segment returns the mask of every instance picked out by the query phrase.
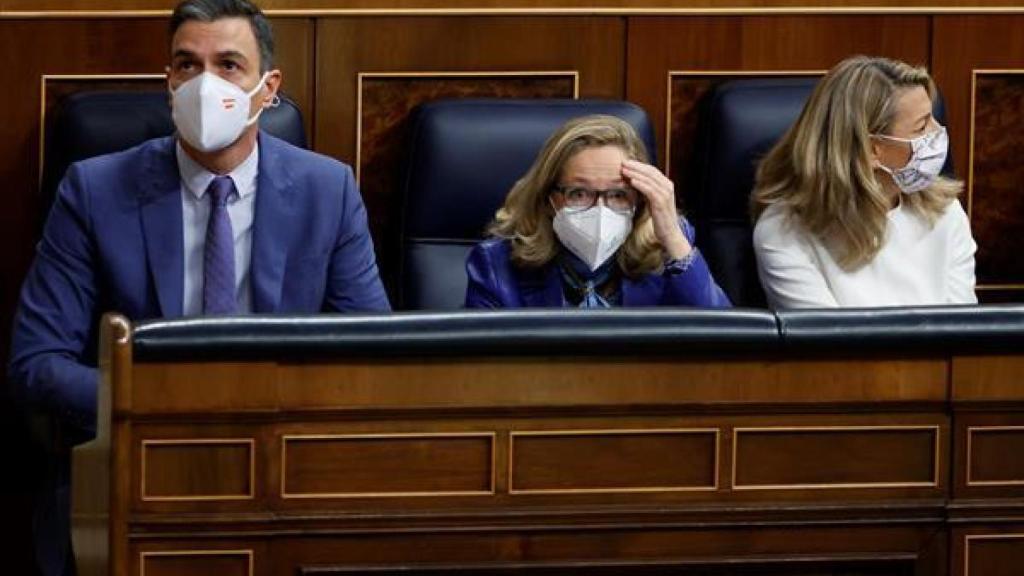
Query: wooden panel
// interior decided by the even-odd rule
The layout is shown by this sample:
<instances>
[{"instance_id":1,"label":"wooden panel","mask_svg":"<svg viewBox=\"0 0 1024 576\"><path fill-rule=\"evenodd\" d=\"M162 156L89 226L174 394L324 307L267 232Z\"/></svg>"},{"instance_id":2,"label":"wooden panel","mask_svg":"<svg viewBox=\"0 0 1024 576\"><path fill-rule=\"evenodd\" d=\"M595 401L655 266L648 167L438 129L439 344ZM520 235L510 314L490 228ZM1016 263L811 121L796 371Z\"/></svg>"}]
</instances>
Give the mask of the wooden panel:
<instances>
[{"instance_id":1,"label":"wooden panel","mask_svg":"<svg viewBox=\"0 0 1024 576\"><path fill-rule=\"evenodd\" d=\"M285 436L282 440L282 498L315 498L489 494L494 490L494 435L473 433L453 434L405 434Z\"/></svg>"},{"instance_id":2,"label":"wooden panel","mask_svg":"<svg viewBox=\"0 0 1024 576\"><path fill-rule=\"evenodd\" d=\"M303 115L304 125L310 147L314 145L315 108L313 104L315 71L314 65L315 47L315 24L313 19L303 18L272 18L271 23L275 39L275 57L274 64L282 73L282 93L295 101Z\"/></svg>"},{"instance_id":3,"label":"wooden panel","mask_svg":"<svg viewBox=\"0 0 1024 576\"><path fill-rule=\"evenodd\" d=\"M1024 16L938 16L934 18L932 44L933 49L932 66L933 74L946 100L952 153L960 176L968 178L967 203L969 207L973 232L979 245L977 266L979 283L994 285L1008 284L1019 289L997 291L979 290L979 298L985 301L1021 300L1024 271L1017 260L1008 255L1020 249L1017 231L1024 223L1024 205L1020 201L1020 194L1006 178L1018 178L1019 156L1015 156L1014 139L1005 140L1020 123L1019 109L1005 106L1020 92L1017 81L1006 82L1006 76L983 80L976 95L971 89L975 70L1024 70L1024 38L1018 32L1024 24ZM969 134L973 118L976 130L973 152Z\"/></svg>"},{"instance_id":4,"label":"wooden panel","mask_svg":"<svg viewBox=\"0 0 1024 576\"><path fill-rule=\"evenodd\" d=\"M742 405L855 403L870 401L939 402L946 400L948 365L944 360L804 360L784 362L750 360L714 361L663 359L602 358L543 358L541 362L524 359L451 359L447 362L414 359L356 360L336 365L315 363L290 365L223 363L135 364L133 372L133 410L140 414L166 414L191 410L241 412L280 410L336 409L346 411L390 407L443 408L498 406L505 408L551 405L597 406L617 403L682 405L730 402Z\"/></svg>"},{"instance_id":5,"label":"wooden panel","mask_svg":"<svg viewBox=\"0 0 1024 576\"><path fill-rule=\"evenodd\" d=\"M954 400L960 402L1011 401L1024 401L1024 383L1021 378L1024 373L1024 358L1009 356L990 356L988 357L955 357L952 363L952 395Z\"/></svg>"},{"instance_id":6,"label":"wooden panel","mask_svg":"<svg viewBox=\"0 0 1024 576\"><path fill-rule=\"evenodd\" d=\"M543 492L577 493L603 491L653 491L712 490L717 487L718 431L713 430L634 430L513 432L511 439L509 492L514 493L532 493Z\"/></svg>"},{"instance_id":7,"label":"wooden panel","mask_svg":"<svg viewBox=\"0 0 1024 576\"><path fill-rule=\"evenodd\" d=\"M143 501L223 500L252 498L254 493L255 448L253 439L162 439L158 440L143 440L141 446L140 473L141 483L140 494Z\"/></svg>"},{"instance_id":8,"label":"wooden panel","mask_svg":"<svg viewBox=\"0 0 1024 576\"><path fill-rule=\"evenodd\" d=\"M1024 237L1017 232L1024 223L1024 196L1021 192L1020 182L1024 181L1024 141L1017 137L1024 129L1024 69L1013 73L975 73L972 100L972 134L970 155L971 183L968 199L975 240L978 244L976 275L979 285L1010 285L1024 290L1024 260L1018 257L1024 250Z\"/></svg>"},{"instance_id":9,"label":"wooden panel","mask_svg":"<svg viewBox=\"0 0 1024 576\"><path fill-rule=\"evenodd\" d=\"M779 527L737 525L721 531L700 526L684 528L640 524L626 529L586 526L564 529L517 532L489 531L470 526L449 534L419 534L397 539L394 535L371 534L356 538L296 538L274 551L275 574L293 574L296 566L308 568L338 566L350 567L350 573L375 573L379 570L454 566L471 567L491 566L494 571L469 574L515 574L507 564L517 563L522 570L547 564L565 569L568 559L580 570L574 574L619 574L612 569L620 565L634 568L644 564L652 568L662 563L661 575L756 576L815 576L936 575L945 573L932 563L930 545L941 542L933 526L897 527L889 525ZM546 574L575 573L553 569ZM601 565L607 571L590 572ZM870 557L875 563L864 563Z\"/></svg>"},{"instance_id":10,"label":"wooden panel","mask_svg":"<svg viewBox=\"0 0 1024 576\"><path fill-rule=\"evenodd\" d=\"M1024 458L1008 456L1024 454L1024 426L973 426L967 428L967 458L966 465L968 469L967 486L982 485L1024 485Z\"/></svg>"},{"instance_id":11,"label":"wooden panel","mask_svg":"<svg viewBox=\"0 0 1024 576\"><path fill-rule=\"evenodd\" d=\"M912 486L935 487L939 484L939 427L847 427L837 426L814 428L766 428L738 429L734 430L734 489L851 488Z\"/></svg>"},{"instance_id":12,"label":"wooden panel","mask_svg":"<svg viewBox=\"0 0 1024 576\"><path fill-rule=\"evenodd\" d=\"M512 407L570 405L574 406L641 405L733 402L737 404L858 402L868 400L941 401L945 396L945 362L911 360L871 362L805 361L782 363L755 361L710 362L648 359L643 362L606 356L600 358L544 358L539 362L494 359L462 360L449 363L407 361L342 366L312 365L295 367L288 379L301 384L281 388L281 401L289 407L342 406L351 408L396 405L420 408L490 406Z\"/></svg>"},{"instance_id":13,"label":"wooden panel","mask_svg":"<svg viewBox=\"0 0 1024 576\"><path fill-rule=\"evenodd\" d=\"M638 560L551 562L499 562L467 565L451 564L417 567L373 567L373 576L433 576L437 575L476 576L664 576L672 574L697 574L707 576L914 576L914 558L910 555L888 555L838 556L830 558L759 558L747 560L730 559L676 560ZM299 567L299 576L319 576L365 574L369 568L365 566L351 567L339 566Z\"/></svg>"},{"instance_id":14,"label":"wooden panel","mask_svg":"<svg viewBox=\"0 0 1024 576\"><path fill-rule=\"evenodd\" d=\"M1020 574L1020 563L1024 555L1024 533L1001 533L997 534L976 534L966 535L964 543L965 555L962 576L1016 576Z\"/></svg>"},{"instance_id":15,"label":"wooden panel","mask_svg":"<svg viewBox=\"0 0 1024 576\"><path fill-rule=\"evenodd\" d=\"M845 57L860 53L890 56L916 63L927 63L929 54L929 20L921 16L840 16L828 17L792 15L781 17L720 17L698 18L632 17L628 19L627 98L645 108L659 130L659 157L665 162L667 94L667 79L670 71L810 71L827 69ZM686 148L686 144L674 142L673 146Z\"/></svg>"},{"instance_id":16,"label":"wooden panel","mask_svg":"<svg viewBox=\"0 0 1024 576\"><path fill-rule=\"evenodd\" d=\"M190 576L252 576L254 572L253 552L249 550L169 550L156 552L141 552L140 557L140 576L180 576L186 574Z\"/></svg>"},{"instance_id":17,"label":"wooden panel","mask_svg":"<svg viewBox=\"0 0 1024 576\"><path fill-rule=\"evenodd\" d=\"M975 11L981 6L988 10L997 7L1015 8L1019 4L1013 0L988 0L983 3L978 0L828 0L821 3L807 0L464 0L264 0L259 5L269 13L311 10L363 13L404 13L422 11L440 11L473 14L504 10L543 14L561 11L588 11L596 9L616 13L621 12L663 10L667 12L692 10L701 12L714 11L732 12L740 9L756 13L780 8L798 11L828 12L851 7L857 10L868 8L905 10L916 6L923 12L931 12L937 8L954 9L961 7ZM2 0L0 4L0 11L28 12L77 10L100 11L132 11L145 10L169 12L175 3L164 0Z\"/></svg>"},{"instance_id":18,"label":"wooden panel","mask_svg":"<svg viewBox=\"0 0 1024 576\"><path fill-rule=\"evenodd\" d=\"M975 521L988 518L1000 518L1014 513L1004 507L1024 495L1024 471L1020 459L1012 456L1021 453L1024 448L1024 414L1005 405L996 410L991 402L977 405L966 405L956 412L954 419L955 429L953 462L955 463L953 493L957 501L955 506L957 517ZM985 503L985 499L991 499L991 504Z\"/></svg>"},{"instance_id":19,"label":"wooden panel","mask_svg":"<svg viewBox=\"0 0 1024 576\"><path fill-rule=\"evenodd\" d=\"M134 364L132 378L134 384L131 399L134 410L141 412L152 411L171 413L193 410L235 410L248 411L261 409L268 410L276 406L277 369L273 363L220 363L216 364L194 363L178 363L170 370L167 365Z\"/></svg>"},{"instance_id":20,"label":"wooden panel","mask_svg":"<svg viewBox=\"0 0 1024 576\"><path fill-rule=\"evenodd\" d=\"M325 18L317 21L317 149L355 166L357 159L357 118L363 126L361 186L385 284L394 293L400 210L398 192L403 126L410 109L421 101L446 96L494 95L526 97L572 96L572 87L564 75L553 78L538 73L578 72L580 97L621 98L624 74L623 59L624 28L622 19L589 17L567 18L466 18L412 17L404 18ZM514 73L522 76L506 78L440 79L438 73ZM422 79L384 80L384 74L427 73ZM371 72L375 79L364 83L360 94L359 76Z\"/></svg>"}]
</instances>

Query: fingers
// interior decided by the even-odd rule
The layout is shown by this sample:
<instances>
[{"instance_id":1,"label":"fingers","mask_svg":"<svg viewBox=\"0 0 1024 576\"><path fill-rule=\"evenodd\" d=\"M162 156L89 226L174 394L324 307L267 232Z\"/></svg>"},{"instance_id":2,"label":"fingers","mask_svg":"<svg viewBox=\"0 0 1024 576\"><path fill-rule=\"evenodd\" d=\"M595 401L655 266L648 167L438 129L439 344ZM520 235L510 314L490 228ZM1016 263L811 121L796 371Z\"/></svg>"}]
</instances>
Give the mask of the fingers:
<instances>
[{"instance_id":1,"label":"fingers","mask_svg":"<svg viewBox=\"0 0 1024 576\"><path fill-rule=\"evenodd\" d=\"M644 163L631 160L623 162L622 174L638 192L642 194L655 209L670 209L675 212L674 183L663 174L655 167Z\"/></svg>"}]
</instances>

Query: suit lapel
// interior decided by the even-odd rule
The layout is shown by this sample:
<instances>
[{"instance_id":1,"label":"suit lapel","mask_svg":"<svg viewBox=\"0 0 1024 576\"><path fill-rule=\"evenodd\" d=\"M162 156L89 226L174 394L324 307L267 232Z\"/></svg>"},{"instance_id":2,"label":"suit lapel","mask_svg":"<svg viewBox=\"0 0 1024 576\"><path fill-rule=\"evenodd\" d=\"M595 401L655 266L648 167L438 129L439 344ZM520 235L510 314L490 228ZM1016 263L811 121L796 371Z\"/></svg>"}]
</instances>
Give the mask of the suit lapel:
<instances>
[{"instance_id":1,"label":"suit lapel","mask_svg":"<svg viewBox=\"0 0 1024 576\"><path fill-rule=\"evenodd\" d=\"M153 281L162 317L174 318L182 315L184 281L183 236L181 185L174 149L174 138L167 138L145 160L144 173L147 184L140 193L140 210L148 265Z\"/></svg>"},{"instance_id":2,"label":"suit lapel","mask_svg":"<svg viewBox=\"0 0 1024 576\"><path fill-rule=\"evenodd\" d=\"M284 273L290 244L290 234L302 224L291 220L295 219L293 199L294 192L289 172L280 155L280 143L260 132L259 139L259 160L255 207L251 264L251 284L254 311L258 313L271 313L279 311Z\"/></svg>"}]
</instances>

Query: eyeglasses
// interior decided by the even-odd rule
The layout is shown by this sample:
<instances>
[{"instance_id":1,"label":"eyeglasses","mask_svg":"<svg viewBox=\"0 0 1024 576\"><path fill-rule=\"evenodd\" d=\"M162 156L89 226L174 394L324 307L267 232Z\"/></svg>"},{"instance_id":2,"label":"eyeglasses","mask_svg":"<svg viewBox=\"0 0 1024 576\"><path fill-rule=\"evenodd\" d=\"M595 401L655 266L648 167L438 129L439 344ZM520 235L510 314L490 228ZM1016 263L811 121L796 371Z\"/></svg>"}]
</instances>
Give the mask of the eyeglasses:
<instances>
[{"instance_id":1,"label":"eyeglasses","mask_svg":"<svg viewBox=\"0 0 1024 576\"><path fill-rule=\"evenodd\" d=\"M565 202L565 206L572 210L583 210L591 208L596 204L599 197L603 197L605 206L614 211L622 213L630 213L634 208L637 201L637 192L629 187L615 188L604 190L594 190L582 187L570 186L558 186L554 188L554 192L561 194Z\"/></svg>"}]
</instances>

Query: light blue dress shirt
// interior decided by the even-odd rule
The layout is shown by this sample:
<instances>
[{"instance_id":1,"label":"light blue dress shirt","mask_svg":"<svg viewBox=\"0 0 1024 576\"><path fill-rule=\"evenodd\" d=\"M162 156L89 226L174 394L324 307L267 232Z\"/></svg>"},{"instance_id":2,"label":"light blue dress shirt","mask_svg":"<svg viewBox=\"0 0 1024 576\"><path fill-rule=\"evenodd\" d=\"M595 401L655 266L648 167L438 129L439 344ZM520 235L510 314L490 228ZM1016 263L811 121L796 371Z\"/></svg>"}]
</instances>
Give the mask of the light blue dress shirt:
<instances>
[{"instance_id":1,"label":"light blue dress shirt","mask_svg":"<svg viewBox=\"0 0 1024 576\"><path fill-rule=\"evenodd\" d=\"M216 175L195 162L183 149L180 144L176 144L176 156L182 184L184 271L183 314L187 316L202 315L204 250L207 225L211 208L210 201L206 196L206 189ZM228 174L234 182L237 193L228 202L228 210L233 232L238 312L243 313L252 313L252 302L250 272L252 237L258 164L258 144L246 159Z\"/></svg>"}]
</instances>

